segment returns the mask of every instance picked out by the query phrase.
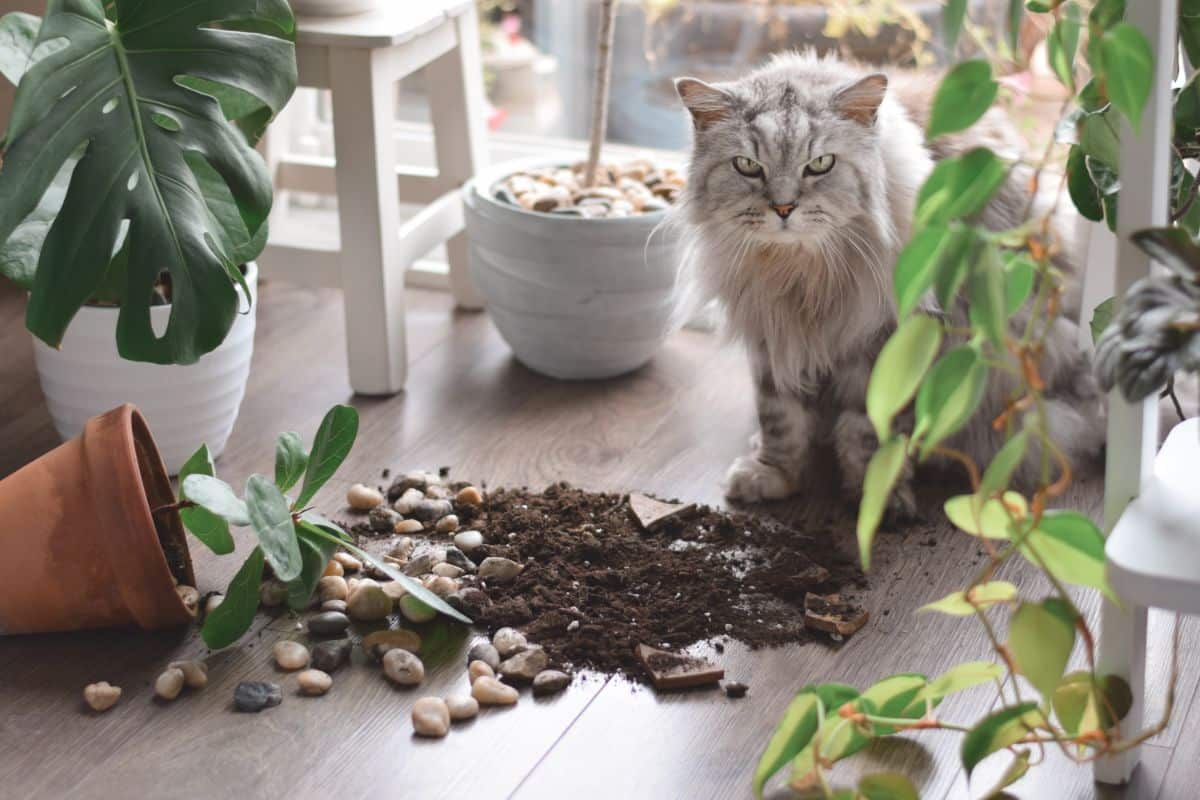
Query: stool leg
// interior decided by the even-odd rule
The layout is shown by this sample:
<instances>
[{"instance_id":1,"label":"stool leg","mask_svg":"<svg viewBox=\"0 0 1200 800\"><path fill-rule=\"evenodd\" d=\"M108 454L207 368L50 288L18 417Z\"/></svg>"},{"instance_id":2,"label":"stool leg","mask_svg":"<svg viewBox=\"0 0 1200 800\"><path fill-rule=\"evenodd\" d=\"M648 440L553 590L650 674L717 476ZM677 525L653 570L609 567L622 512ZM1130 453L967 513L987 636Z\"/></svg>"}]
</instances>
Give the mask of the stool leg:
<instances>
[{"instance_id":1,"label":"stool leg","mask_svg":"<svg viewBox=\"0 0 1200 800\"><path fill-rule=\"evenodd\" d=\"M1100 674L1115 674L1127 680L1131 689L1133 701L1129 714L1121 722L1120 730L1123 736L1132 736L1142 728L1143 722L1146 642L1147 638L1147 609L1129 604L1123 609L1106 599L1102 601L1097 661L1097 669ZM1117 755L1097 760L1094 764L1094 777L1097 782L1108 784L1122 784L1128 782L1141 757L1138 748Z\"/></svg>"},{"instance_id":2,"label":"stool leg","mask_svg":"<svg viewBox=\"0 0 1200 800\"><path fill-rule=\"evenodd\" d=\"M435 132L435 144L439 183L445 192L460 186L486 165L486 125L478 26L474 9L458 14L455 20L459 45L430 64L427 71L430 91L431 114ZM482 307L482 300L470 279L468 268L468 246L465 233L459 233L446 242L449 264L451 289L459 308L477 309Z\"/></svg>"},{"instance_id":3,"label":"stool leg","mask_svg":"<svg viewBox=\"0 0 1200 800\"><path fill-rule=\"evenodd\" d=\"M350 382L356 394L393 394L403 389L407 368L404 298L404 264L400 263L398 234L399 214L395 167L394 126L394 82L387 72L382 50L330 48L330 86L332 90L337 181L341 239L340 270L344 298Z\"/></svg>"}]
</instances>

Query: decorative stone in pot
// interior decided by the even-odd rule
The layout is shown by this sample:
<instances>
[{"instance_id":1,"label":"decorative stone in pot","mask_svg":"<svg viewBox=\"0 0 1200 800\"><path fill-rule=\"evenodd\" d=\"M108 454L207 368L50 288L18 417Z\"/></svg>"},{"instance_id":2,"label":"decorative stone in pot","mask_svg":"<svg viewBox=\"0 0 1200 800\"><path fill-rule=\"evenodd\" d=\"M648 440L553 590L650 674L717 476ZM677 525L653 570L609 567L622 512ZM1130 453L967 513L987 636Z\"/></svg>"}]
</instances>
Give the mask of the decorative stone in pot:
<instances>
[{"instance_id":1,"label":"decorative stone in pot","mask_svg":"<svg viewBox=\"0 0 1200 800\"><path fill-rule=\"evenodd\" d=\"M65 441L79 435L89 418L127 402L136 406L151 426L168 473L174 475L199 445L207 443L214 459L221 454L234 425L246 387L252 358L257 308L257 267L251 262L244 271L251 298L248 309L244 296L240 313L222 344L191 365L163 365L123 360L117 352L116 333L119 308L111 306L84 306L78 311L57 350L34 337L35 360L41 384L54 425ZM151 322L160 336L169 320L171 305L151 306Z\"/></svg>"},{"instance_id":2,"label":"decorative stone in pot","mask_svg":"<svg viewBox=\"0 0 1200 800\"><path fill-rule=\"evenodd\" d=\"M529 211L495 195L500 184L511 174L540 167L562 166L563 160L539 158L503 163L481 173L464 186L464 213L469 246L471 275L498 330L523 364L542 374L561 379L599 379L617 376L641 367L654 356L671 330L676 264L676 251L665 230L655 230L665 219L665 210L610 218Z\"/></svg>"},{"instance_id":3,"label":"decorative stone in pot","mask_svg":"<svg viewBox=\"0 0 1200 800\"><path fill-rule=\"evenodd\" d=\"M409 0L291 0L291 6L294 13L298 16L310 15L315 16L349 16L368 12L381 8L388 2L409 2Z\"/></svg>"},{"instance_id":4,"label":"decorative stone in pot","mask_svg":"<svg viewBox=\"0 0 1200 800\"><path fill-rule=\"evenodd\" d=\"M149 629L185 624L194 620L176 585L196 585L182 525L175 510L153 514L152 510L175 502L171 485L145 420L131 405L123 405L88 421L81 434L0 481L0 564L0 635L70 630L132 624Z\"/></svg>"}]
</instances>

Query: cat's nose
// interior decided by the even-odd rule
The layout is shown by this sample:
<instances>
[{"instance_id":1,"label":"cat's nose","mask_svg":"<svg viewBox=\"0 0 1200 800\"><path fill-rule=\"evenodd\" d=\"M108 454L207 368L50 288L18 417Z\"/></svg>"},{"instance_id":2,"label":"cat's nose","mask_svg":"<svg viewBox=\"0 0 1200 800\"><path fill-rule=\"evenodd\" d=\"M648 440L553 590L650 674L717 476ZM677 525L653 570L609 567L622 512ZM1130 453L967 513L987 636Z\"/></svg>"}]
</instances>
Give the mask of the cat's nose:
<instances>
[{"instance_id":1,"label":"cat's nose","mask_svg":"<svg viewBox=\"0 0 1200 800\"><path fill-rule=\"evenodd\" d=\"M780 204L772 202L771 207L780 218L786 220L796 207L795 203L784 203Z\"/></svg>"}]
</instances>

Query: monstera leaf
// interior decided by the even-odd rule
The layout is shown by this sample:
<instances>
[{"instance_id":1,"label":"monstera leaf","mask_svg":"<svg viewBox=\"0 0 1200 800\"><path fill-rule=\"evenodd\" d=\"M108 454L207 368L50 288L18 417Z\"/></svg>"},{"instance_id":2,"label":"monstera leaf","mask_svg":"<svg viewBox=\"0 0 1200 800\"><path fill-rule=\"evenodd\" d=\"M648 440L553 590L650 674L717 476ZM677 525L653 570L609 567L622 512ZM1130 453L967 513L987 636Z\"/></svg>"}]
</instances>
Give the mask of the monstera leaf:
<instances>
[{"instance_id":1,"label":"monstera leaf","mask_svg":"<svg viewBox=\"0 0 1200 800\"><path fill-rule=\"evenodd\" d=\"M0 258L0 271L31 288L26 326L46 343L57 346L76 311L89 299L119 286L118 348L124 358L161 363L192 363L222 342L238 311L239 264L261 251L272 196L269 172L249 141L287 101L296 85L292 14L285 0L193 0L167 3L142 0L49 0L36 45L16 93L0 175L0 243L7 242L30 216L44 228L48 211L55 212L39 249L30 245L28 223L18 257ZM160 337L152 330L149 310L155 284L168 272L172 304L169 325ZM60 208L48 208L43 197L77 157ZM38 250L35 269L19 256Z\"/></svg>"}]
</instances>

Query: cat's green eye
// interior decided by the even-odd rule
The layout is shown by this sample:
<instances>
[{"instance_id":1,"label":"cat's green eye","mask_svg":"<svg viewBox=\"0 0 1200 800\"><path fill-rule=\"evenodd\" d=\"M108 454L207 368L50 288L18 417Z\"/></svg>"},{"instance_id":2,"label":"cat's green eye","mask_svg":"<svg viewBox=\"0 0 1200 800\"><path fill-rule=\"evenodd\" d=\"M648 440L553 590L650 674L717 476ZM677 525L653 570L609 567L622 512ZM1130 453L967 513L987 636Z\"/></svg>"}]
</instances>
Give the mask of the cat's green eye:
<instances>
[{"instance_id":1,"label":"cat's green eye","mask_svg":"<svg viewBox=\"0 0 1200 800\"><path fill-rule=\"evenodd\" d=\"M762 177L764 173L764 169L762 165L756 161L747 157L741 156L733 157L732 164L737 171L744 176L753 178Z\"/></svg>"},{"instance_id":2,"label":"cat's green eye","mask_svg":"<svg viewBox=\"0 0 1200 800\"><path fill-rule=\"evenodd\" d=\"M805 166L805 175L822 175L829 172L837 162L835 156L831 154L826 154L813 159Z\"/></svg>"}]
</instances>

